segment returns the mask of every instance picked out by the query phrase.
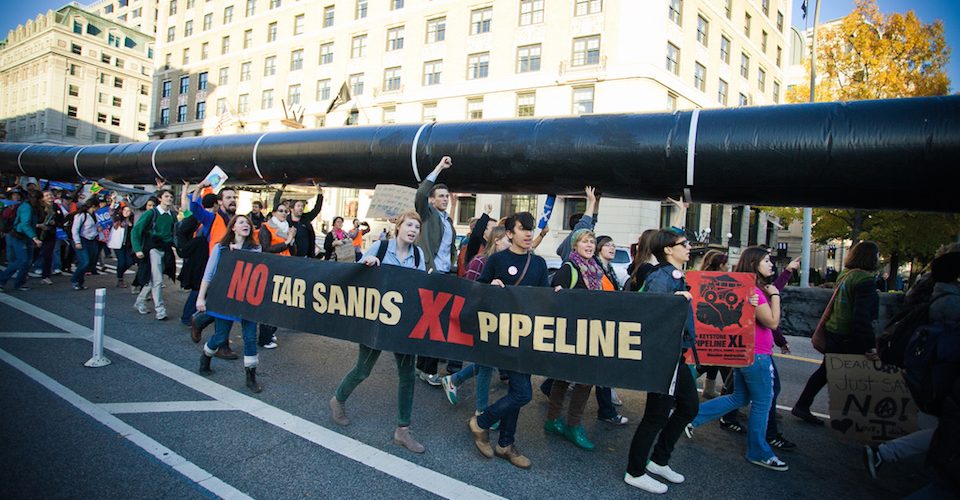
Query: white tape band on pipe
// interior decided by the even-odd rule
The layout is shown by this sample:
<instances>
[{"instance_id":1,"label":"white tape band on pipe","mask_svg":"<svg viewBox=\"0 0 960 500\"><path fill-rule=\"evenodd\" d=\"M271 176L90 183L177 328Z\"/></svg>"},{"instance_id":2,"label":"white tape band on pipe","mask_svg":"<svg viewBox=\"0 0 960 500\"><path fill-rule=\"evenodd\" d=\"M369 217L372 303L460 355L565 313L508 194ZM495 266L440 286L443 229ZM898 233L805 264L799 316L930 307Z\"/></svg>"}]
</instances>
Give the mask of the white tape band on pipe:
<instances>
[{"instance_id":1,"label":"white tape band on pipe","mask_svg":"<svg viewBox=\"0 0 960 500\"><path fill-rule=\"evenodd\" d=\"M411 150L411 161L413 172L417 182L421 182L421 177L419 171L416 154L419 139L424 129L430 124L424 123L418 130L415 135L412 145Z\"/></svg>"},{"instance_id":2,"label":"white tape band on pipe","mask_svg":"<svg viewBox=\"0 0 960 500\"><path fill-rule=\"evenodd\" d=\"M258 148L260 143L263 139L269 132L268 132L261 135L256 142L252 154L252 162L254 167L257 174L261 179L261 180L265 180L258 166L257 157Z\"/></svg>"}]
</instances>

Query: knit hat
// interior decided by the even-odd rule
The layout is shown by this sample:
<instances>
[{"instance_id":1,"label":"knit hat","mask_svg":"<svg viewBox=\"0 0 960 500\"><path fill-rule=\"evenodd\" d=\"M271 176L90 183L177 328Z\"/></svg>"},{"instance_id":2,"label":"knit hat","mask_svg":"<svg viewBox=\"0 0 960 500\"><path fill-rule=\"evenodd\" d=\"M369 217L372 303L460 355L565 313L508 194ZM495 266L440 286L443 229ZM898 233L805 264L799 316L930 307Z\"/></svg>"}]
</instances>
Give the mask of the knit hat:
<instances>
[{"instance_id":1,"label":"knit hat","mask_svg":"<svg viewBox=\"0 0 960 500\"><path fill-rule=\"evenodd\" d=\"M612 237L611 237L607 235L603 235L596 238L596 245L598 249L602 247L609 242L613 242Z\"/></svg>"}]
</instances>

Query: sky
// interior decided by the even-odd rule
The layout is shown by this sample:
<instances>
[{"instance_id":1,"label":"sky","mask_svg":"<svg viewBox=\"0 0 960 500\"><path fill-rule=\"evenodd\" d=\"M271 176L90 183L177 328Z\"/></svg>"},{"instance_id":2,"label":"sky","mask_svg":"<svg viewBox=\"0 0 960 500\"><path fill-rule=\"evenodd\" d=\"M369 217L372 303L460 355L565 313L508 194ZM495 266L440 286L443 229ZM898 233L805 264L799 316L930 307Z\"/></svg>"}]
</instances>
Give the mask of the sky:
<instances>
[{"instance_id":1,"label":"sky","mask_svg":"<svg viewBox=\"0 0 960 500\"><path fill-rule=\"evenodd\" d=\"M951 92L960 92L960 0L878 0L879 9L884 13L903 12L913 9L921 20L928 23L938 19L943 21L947 45L952 48L952 57L947 69L951 82ZM42 10L59 8L66 4L66 0L36 0L28 1L0 0L0 39L5 39L9 30L37 15ZM854 7L854 0L821 0L820 21L826 21L846 16ZM794 26L803 29L812 25L813 7L816 0L810 0L810 14L807 20L802 19L801 4L803 0L792 0L793 8L792 17ZM623 1L651 1L649 0L619 0ZM86 1L80 3L85 4L90 3Z\"/></svg>"}]
</instances>

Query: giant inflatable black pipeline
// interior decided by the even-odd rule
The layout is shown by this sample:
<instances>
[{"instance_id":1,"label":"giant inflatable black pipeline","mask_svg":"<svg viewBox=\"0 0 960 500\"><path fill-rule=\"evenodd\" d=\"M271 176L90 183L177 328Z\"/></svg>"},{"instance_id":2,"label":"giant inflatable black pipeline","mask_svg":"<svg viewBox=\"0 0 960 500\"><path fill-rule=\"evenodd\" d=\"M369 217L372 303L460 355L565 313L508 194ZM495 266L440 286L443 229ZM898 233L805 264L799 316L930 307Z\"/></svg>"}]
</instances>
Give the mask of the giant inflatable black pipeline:
<instances>
[{"instance_id":1,"label":"giant inflatable black pipeline","mask_svg":"<svg viewBox=\"0 0 960 500\"><path fill-rule=\"evenodd\" d=\"M230 251L222 253L207 296L207 309L213 313L346 340L382 350L475 362L479 364L578 382L664 393L669 392L680 355L682 330L689 310L685 299L673 295L627 293L524 287L501 288L446 275L436 275L393 266L370 268L364 265L292 258L257 252Z\"/></svg>"},{"instance_id":2,"label":"giant inflatable black pipeline","mask_svg":"<svg viewBox=\"0 0 960 500\"><path fill-rule=\"evenodd\" d=\"M454 157L454 168L444 173L443 181L459 192L571 194L581 192L584 184L594 185L611 197L655 199L684 195L695 202L896 209L959 212L954 181L960 156L960 96L712 109L653 114L633 114L351 127L175 139L137 143L82 146L57 146L33 144L0 144L0 173L66 180L105 178L120 183L152 183L157 176L172 182L201 179L215 165L221 166L235 183L302 182L313 180L328 186L371 188L378 184L416 185L445 154Z\"/></svg>"}]
</instances>

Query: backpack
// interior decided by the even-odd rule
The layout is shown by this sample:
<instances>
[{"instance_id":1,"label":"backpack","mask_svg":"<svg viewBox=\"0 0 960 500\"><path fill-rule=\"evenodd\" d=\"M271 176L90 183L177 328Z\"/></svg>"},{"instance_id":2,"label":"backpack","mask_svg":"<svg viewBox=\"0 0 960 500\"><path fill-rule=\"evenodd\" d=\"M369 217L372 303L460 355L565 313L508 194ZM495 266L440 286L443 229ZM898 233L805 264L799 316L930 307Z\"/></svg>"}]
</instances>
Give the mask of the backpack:
<instances>
[{"instance_id":1,"label":"backpack","mask_svg":"<svg viewBox=\"0 0 960 500\"><path fill-rule=\"evenodd\" d=\"M940 414L945 399L952 393L954 385L960 373L960 325L954 322L946 323L939 322L920 326L909 340L903 361L903 377L919 409L924 412L935 416Z\"/></svg>"},{"instance_id":2,"label":"backpack","mask_svg":"<svg viewBox=\"0 0 960 500\"><path fill-rule=\"evenodd\" d=\"M904 360L908 345L912 337L919 327L929 322L929 306L943 295L932 300L928 298L910 307L906 307L890 319L883 331L877 338L877 348L882 363L904 368Z\"/></svg>"},{"instance_id":3,"label":"backpack","mask_svg":"<svg viewBox=\"0 0 960 500\"><path fill-rule=\"evenodd\" d=\"M384 241L380 241L378 247L376 258L382 263L388 249L388 242ZM419 268L420 260L420 249L415 245L411 245L414 249L415 268Z\"/></svg>"},{"instance_id":4,"label":"backpack","mask_svg":"<svg viewBox=\"0 0 960 500\"><path fill-rule=\"evenodd\" d=\"M15 221L17 210L19 205L10 205L5 207L0 215L0 233L9 233L13 228Z\"/></svg>"},{"instance_id":5,"label":"backpack","mask_svg":"<svg viewBox=\"0 0 960 500\"><path fill-rule=\"evenodd\" d=\"M67 236L66 240L72 244L77 243L73 241L73 231L72 231L75 220L76 215L81 214L85 214L85 212L76 211L68 214L65 221L63 225L63 229Z\"/></svg>"}]
</instances>

